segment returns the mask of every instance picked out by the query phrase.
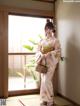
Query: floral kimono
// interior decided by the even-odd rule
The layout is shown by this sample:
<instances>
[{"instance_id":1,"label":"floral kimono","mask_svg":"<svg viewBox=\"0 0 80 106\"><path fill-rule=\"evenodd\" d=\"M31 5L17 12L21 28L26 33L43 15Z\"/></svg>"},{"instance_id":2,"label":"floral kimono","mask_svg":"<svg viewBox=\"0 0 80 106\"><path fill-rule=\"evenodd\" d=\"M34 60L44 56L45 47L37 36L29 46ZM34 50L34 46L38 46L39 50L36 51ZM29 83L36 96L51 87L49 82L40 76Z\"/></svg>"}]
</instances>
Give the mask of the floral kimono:
<instances>
[{"instance_id":1,"label":"floral kimono","mask_svg":"<svg viewBox=\"0 0 80 106\"><path fill-rule=\"evenodd\" d=\"M53 88L52 80L55 70L56 67L60 59L60 53L61 55L60 50L61 52L60 48L60 44L58 39L51 37L48 39L42 40L39 44L37 53L36 54L36 61L38 64L40 60L43 59L42 62L42 64L46 64L45 63L47 64L48 69L47 73L43 74L42 72L41 75L41 85L40 92L41 102L46 101L52 104L53 104L53 99L54 95ZM53 48L50 52L48 49L48 53L46 50L43 50L47 52L45 53L40 49L43 49L43 47L41 47L47 45L48 42L52 42L48 45L53 47ZM45 60L46 58L46 61Z\"/></svg>"}]
</instances>

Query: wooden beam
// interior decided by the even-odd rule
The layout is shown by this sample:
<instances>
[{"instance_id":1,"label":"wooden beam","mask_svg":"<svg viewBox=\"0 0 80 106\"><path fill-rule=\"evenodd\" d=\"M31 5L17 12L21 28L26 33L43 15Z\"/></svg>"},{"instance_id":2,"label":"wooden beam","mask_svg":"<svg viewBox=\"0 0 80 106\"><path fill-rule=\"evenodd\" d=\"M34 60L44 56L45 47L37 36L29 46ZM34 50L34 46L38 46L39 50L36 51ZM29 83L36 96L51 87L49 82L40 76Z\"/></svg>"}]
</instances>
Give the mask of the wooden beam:
<instances>
[{"instance_id":1,"label":"wooden beam","mask_svg":"<svg viewBox=\"0 0 80 106\"><path fill-rule=\"evenodd\" d=\"M54 3L56 1L54 0L33 0L36 1L45 2L50 3Z\"/></svg>"},{"instance_id":2,"label":"wooden beam","mask_svg":"<svg viewBox=\"0 0 80 106\"><path fill-rule=\"evenodd\" d=\"M53 10L41 10L35 9L21 8L14 7L6 6L0 6L0 10L3 10L8 12L9 13L17 15L24 15L31 16L42 17L46 17L49 18L47 17L52 18L54 17L53 14Z\"/></svg>"}]
</instances>

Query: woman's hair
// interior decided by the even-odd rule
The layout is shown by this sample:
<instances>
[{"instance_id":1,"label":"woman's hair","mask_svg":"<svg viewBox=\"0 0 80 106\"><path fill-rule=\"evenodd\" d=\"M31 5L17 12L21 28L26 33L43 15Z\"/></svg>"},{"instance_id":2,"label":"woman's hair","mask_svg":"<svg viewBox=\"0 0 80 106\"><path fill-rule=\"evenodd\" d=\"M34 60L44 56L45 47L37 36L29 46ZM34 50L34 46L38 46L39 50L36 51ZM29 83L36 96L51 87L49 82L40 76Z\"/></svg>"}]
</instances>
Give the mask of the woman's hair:
<instances>
[{"instance_id":1,"label":"woman's hair","mask_svg":"<svg viewBox=\"0 0 80 106\"><path fill-rule=\"evenodd\" d=\"M53 29L53 32L55 32L55 28L53 24L53 22L51 22L48 18L45 26L45 30L46 28Z\"/></svg>"}]
</instances>

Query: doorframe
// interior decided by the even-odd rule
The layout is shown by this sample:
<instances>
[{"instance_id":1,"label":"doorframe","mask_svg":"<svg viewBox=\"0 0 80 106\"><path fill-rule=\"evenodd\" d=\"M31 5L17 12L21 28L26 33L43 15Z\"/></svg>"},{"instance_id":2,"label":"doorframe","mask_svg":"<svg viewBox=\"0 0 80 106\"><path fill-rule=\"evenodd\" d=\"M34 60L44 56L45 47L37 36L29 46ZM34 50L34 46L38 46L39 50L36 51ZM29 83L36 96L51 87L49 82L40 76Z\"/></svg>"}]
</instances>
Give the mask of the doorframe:
<instances>
[{"instance_id":1,"label":"doorframe","mask_svg":"<svg viewBox=\"0 0 80 106\"><path fill-rule=\"evenodd\" d=\"M18 15L28 16L37 17L52 18L53 20L53 11L44 10L40 10L36 9L37 10L33 9L27 9L29 8L25 9L12 7L6 6L0 6L0 11L4 12L8 15L5 16L4 14L5 18L3 18L4 22L7 20L7 22L6 27L3 28L7 36L4 37L7 37L7 39L5 38L7 41L6 41L2 42L5 44L5 42L6 42L5 48L7 48L8 49L8 17L9 14ZM19 95L28 94L39 93L40 90L39 89L33 90L27 90L23 91L25 90L15 91L8 91L8 50L7 50L6 49L4 56L5 59L6 57L6 61L3 65L3 68L5 65L6 72L3 73L6 73L5 76L7 78L6 81L3 82L3 85L5 85L5 87L3 86L5 88L1 88L4 89L2 96L2 97L6 98L5 97L7 98L9 96ZM5 79L6 78L2 79L5 80Z\"/></svg>"}]
</instances>

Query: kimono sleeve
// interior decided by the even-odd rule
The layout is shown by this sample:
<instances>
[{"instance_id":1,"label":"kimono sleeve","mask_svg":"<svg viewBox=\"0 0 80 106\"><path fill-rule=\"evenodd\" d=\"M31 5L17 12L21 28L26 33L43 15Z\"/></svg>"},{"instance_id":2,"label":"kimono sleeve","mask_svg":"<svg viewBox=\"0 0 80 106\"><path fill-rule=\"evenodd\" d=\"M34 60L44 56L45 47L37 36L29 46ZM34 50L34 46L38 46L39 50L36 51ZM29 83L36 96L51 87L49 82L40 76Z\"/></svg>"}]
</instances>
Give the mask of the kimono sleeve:
<instances>
[{"instance_id":1,"label":"kimono sleeve","mask_svg":"<svg viewBox=\"0 0 80 106\"><path fill-rule=\"evenodd\" d=\"M37 47L36 53L35 56L35 62L38 63L40 62L43 56L43 54L41 52L41 47L40 42Z\"/></svg>"},{"instance_id":2,"label":"kimono sleeve","mask_svg":"<svg viewBox=\"0 0 80 106\"><path fill-rule=\"evenodd\" d=\"M60 43L58 39L56 39L55 42L54 46L54 50L52 51L51 52L52 56L55 58L56 62L60 62L59 61L61 58L61 47Z\"/></svg>"}]
</instances>

